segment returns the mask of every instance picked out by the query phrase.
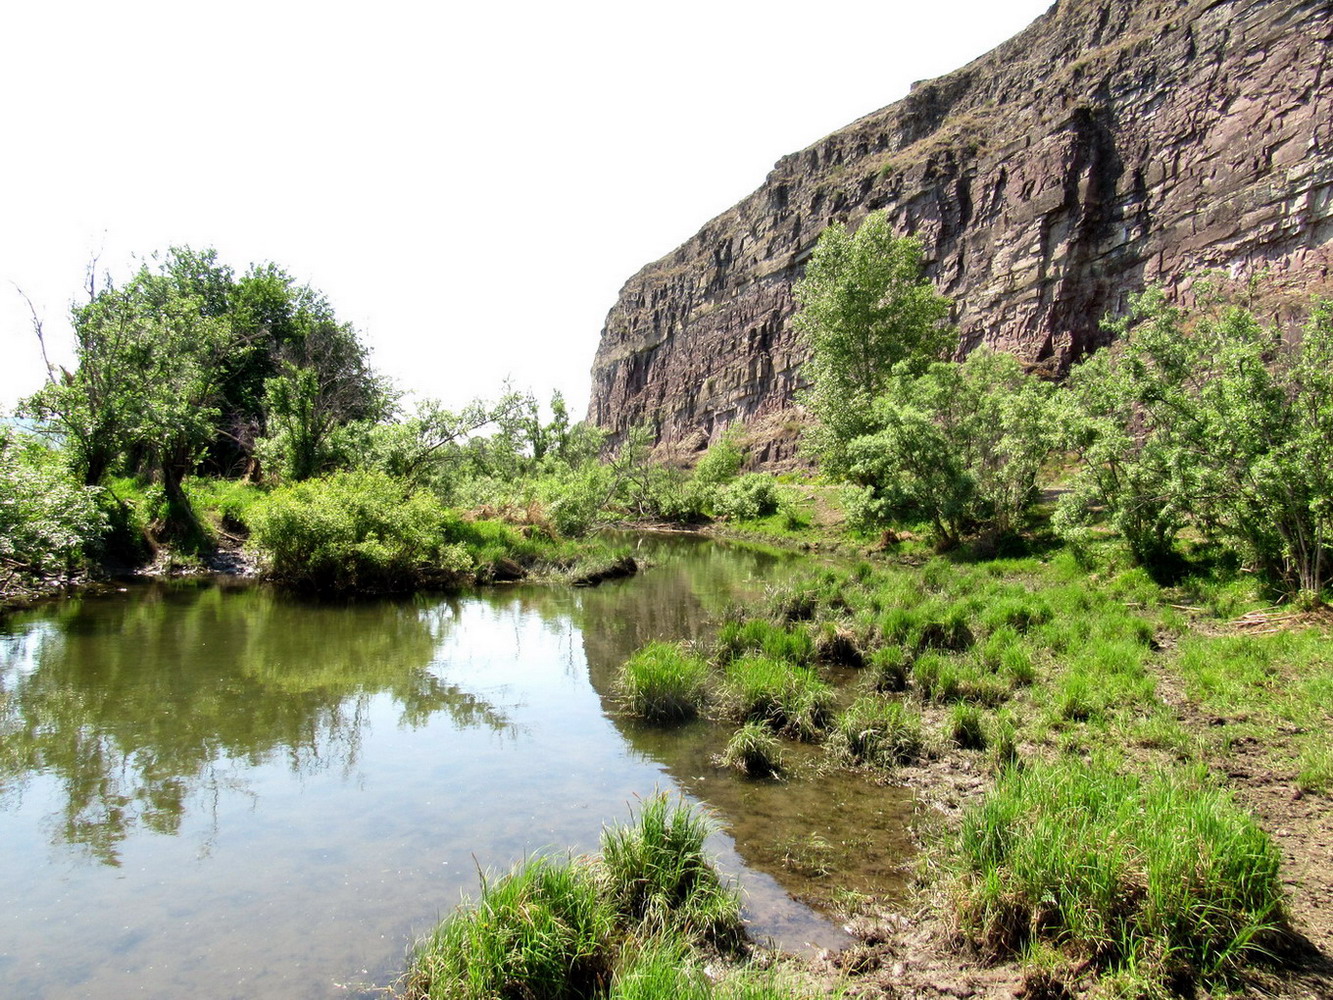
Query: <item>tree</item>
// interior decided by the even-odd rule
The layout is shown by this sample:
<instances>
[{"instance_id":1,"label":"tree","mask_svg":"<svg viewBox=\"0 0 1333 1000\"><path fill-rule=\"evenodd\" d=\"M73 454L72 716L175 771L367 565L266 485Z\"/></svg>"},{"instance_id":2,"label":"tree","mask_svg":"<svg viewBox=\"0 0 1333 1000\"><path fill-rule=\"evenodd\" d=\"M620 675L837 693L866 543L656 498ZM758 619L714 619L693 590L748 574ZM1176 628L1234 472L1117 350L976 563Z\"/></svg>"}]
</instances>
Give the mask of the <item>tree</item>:
<instances>
[{"instance_id":1,"label":"tree","mask_svg":"<svg viewBox=\"0 0 1333 1000\"><path fill-rule=\"evenodd\" d=\"M982 528L1002 537L1016 530L1036 494L1036 476L1053 443L1047 420L1049 387L1025 373L1014 357L981 347L961 363L936 362L918 377L901 371L873 404L874 433L854 437L847 445L848 478L859 490L848 511L863 528L882 527L905 520L926 519L942 546L955 546L966 532Z\"/></svg>"},{"instance_id":2,"label":"tree","mask_svg":"<svg viewBox=\"0 0 1333 1000\"><path fill-rule=\"evenodd\" d=\"M955 332L946 322L952 305L923 277L921 244L915 238L894 236L884 212L870 214L853 234L841 223L832 223L821 235L803 277L793 290L801 309L794 321L811 353L803 372L810 384L803 401L819 422L810 439L827 472L840 476L846 469L846 443L872 430L870 402L885 390L893 373L920 374L932 362L946 355L955 344Z\"/></svg>"},{"instance_id":3,"label":"tree","mask_svg":"<svg viewBox=\"0 0 1333 1000\"><path fill-rule=\"evenodd\" d=\"M107 286L84 305L75 308L72 316L78 365L74 373L50 371L48 385L22 403L22 412L52 422L67 442L74 467L87 485L98 485L119 457L139 455L160 472L169 502L184 502L181 482L212 435L220 394L220 361L244 350L226 317L207 315L202 298L177 279L168 267L155 273L145 265L124 287Z\"/></svg>"},{"instance_id":4,"label":"tree","mask_svg":"<svg viewBox=\"0 0 1333 1000\"><path fill-rule=\"evenodd\" d=\"M1060 520L1067 534L1078 529L1098 506L1108 510L1138 557L1149 564L1168 553L1178 527L1191 522L1206 536L1239 547L1251 565L1288 593L1316 594L1331 576L1333 527L1333 305L1315 302L1302 335L1296 343L1258 322L1250 311L1223 300L1205 301L1192 315L1169 303L1159 289L1151 289L1133 301L1131 315L1109 325L1122 342L1112 352L1081 367L1073 384L1076 404L1068 420L1068 437L1086 461L1079 488L1062 503Z\"/></svg>"}]
</instances>

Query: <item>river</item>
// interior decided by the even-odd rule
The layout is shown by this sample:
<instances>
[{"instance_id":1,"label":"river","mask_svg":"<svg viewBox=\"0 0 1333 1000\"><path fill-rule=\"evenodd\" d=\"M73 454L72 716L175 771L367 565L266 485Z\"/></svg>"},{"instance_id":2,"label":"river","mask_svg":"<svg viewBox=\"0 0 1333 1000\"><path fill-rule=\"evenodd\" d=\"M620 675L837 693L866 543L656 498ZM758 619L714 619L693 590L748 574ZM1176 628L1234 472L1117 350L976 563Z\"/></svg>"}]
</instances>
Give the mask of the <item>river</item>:
<instances>
[{"instance_id":1,"label":"river","mask_svg":"<svg viewBox=\"0 0 1333 1000\"><path fill-rule=\"evenodd\" d=\"M750 605L797 569L800 560L686 536L643 536L636 545L649 570L590 590L526 585L398 600L315 602L238 581L139 584L50 604L0 620L0 993L23 998L314 998L373 996L403 970L408 945L478 885L478 870L505 870L534 851L595 851L603 825L628 820L633 803L661 788L712 809L718 829L710 843L722 869L742 886L750 933L794 950L840 945L846 937L826 912L835 887L887 893L900 889L910 803L907 793L813 766L819 749L792 747L798 776L784 782L750 782L712 764L730 729L706 721L663 730L619 714L614 694L615 670L631 651L650 639L705 639L729 604Z\"/></svg>"}]
</instances>

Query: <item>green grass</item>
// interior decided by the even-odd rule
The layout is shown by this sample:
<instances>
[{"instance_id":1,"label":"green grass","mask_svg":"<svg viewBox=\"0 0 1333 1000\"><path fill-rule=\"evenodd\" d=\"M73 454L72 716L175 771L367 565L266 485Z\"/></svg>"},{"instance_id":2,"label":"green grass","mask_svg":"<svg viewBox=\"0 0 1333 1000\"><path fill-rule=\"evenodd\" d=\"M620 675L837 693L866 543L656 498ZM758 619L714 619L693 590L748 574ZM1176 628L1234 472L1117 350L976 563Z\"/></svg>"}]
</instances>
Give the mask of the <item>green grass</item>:
<instances>
[{"instance_id":1,"label":"green grass","mask_svg":"<svg viewBox=\"0 0 1333 1000\"><path fill-rule=\"evenodd\" d=\"M815 642L806 629L778 626L764 619L754 618L741 621L726 621L719 630L715 644L717 658L724 663L749 654L759 654L771 659L806 665L814 660L816 653Z\"/></svg>"},{"instance_id":2,"label":"green grass","mask_svg":"<svg viewBox=\"0 0 1333 1000\"><path fill-rule=\"evenodd\" d=\"M979 708L973 704L960 702L954 704L951 708L948 725L950 738L961 749L981 750L986 748L987 738L982 714Z\"/></svg>"},{"instance_id":3,"label":"green grass","mask_svg":"<svg viewBox=\"0 0 1333 1000\"><path fill-rule=\"evenodd\" d=\"M629 711L652 721L673 721L689 719L697 715L705 700L708 666L702 658L688 654L678 643L653 642L634 653L620 668L618 687Z\"/></svg>"},{"instance_id":4,"label":"green grass","mask_svg":"<svg viewBox=\"0 0 1333 1000\"><path fill-rule=\"evenodd\" d=\"M1146 777L1116 773L1115 761L1085 762L1067 759L1003 771L984 800L966 813L955 847L954 905L961 925L993 955L1018 954L1036 938L1058 943L1109 969L1148 962L1162 974L1183 968L1206 977L1225 970L1264 944L1264 934L1282 923L1282 891L1277 851L1265 832L1197 769Z\"/></svg>"},{"instance_id":5,"label":"green grass","mask_svg":"<svg viewBox=\"0 0 1333 1000\"><path fill-rule=\"evenodd\" d=\"M835 698L834 690L807 668L761 656L745 656L728 664L725 669L721 700L727 714L736 721L761 723L775 731L799 739L815 740L825 732L831 719Z\"/></svg>"},{"instance_id":6,"label":"green grass","mask_svg":"<svg viewBox=\"0 0 1333 1000\"><path fill-rule=\"evenodd\" d=\"M762 723L748 721L732 735L718 760L721 765L737 771L745 776L755 778L769 777L782 773L784 766L779 739Z\"/></svg>"},{"instance_id":7,"label":"green grass","mask_svg":"<svg viewBox=\"0 0 1333 1000\"><path fill-rule=\"evenodd\" d=\"M671 803L663 793L645 800L633 825L606 829L603 834L599 878L603 893L622 923L648 933L671 933L693 941L705 941L722 948L736 947L743 938L738 895L730 886L725 885L703 849L709 826L700 814L682 803Z\"/></svg>"},{"instance_id":8,"label":"green grass","mask_svg":"<svg viewBox=\"0 0 1333 1000\"><path fill-rule=\"evenodd\" d=\"M857 699L849 708L838 716L829 739L829 750L851 764L881 767L891 767L915 761L921 754L924 744L920 714L904 705L900 700L870 696Z\"/></svg>"},{"instance_id":9,"label":"green grass","mask_svg":"<svg viewBox=\"0 0 1333 1000\"><path fill-rule=\"evenodd\" d=\"M478 901L452 914L415 947L402 995L410 1000L489 1000L511 997L541 997L553 1000L582 1000L611 980L613 915L586 866L569 861L533 858L501 877L484 883Z\"/></svg>"}]
</instances>

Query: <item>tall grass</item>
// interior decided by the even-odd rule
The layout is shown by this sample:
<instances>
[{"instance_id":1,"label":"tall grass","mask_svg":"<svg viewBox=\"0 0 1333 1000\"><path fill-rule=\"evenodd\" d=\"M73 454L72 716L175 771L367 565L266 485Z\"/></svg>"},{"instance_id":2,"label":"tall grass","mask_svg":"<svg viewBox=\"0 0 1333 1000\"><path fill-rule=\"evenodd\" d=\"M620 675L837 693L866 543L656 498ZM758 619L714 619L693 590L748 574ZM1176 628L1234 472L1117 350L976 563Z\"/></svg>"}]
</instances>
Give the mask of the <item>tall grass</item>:
<instances>
[{"instance_id":1,"label":"tall grass","mask_svg":"<svg viewBox=\"0 0 1333 1000\"><path fill-rule=\"evenodd\" d=\"M716 642L717 658L724 663L748 654L757 654L773 659L804 665L811 663L815 657L816 647L810 633L803 628L778 626L760 617L745 620L725 622L719 630Z\"/></svg>"},{"instance_id":2,"label":"tall grass","mask_svg":"<svg viewBox=\"0 0 1333 1000\"><path fill-rule=\"evenodd\" d=\"M759 722L778 732L800 739L815 739L822 735L830 722L835 699L834 690L808 669L760 656L746 656L732 662L726 667L721 699L729 715L739 721Z\"/></svg>"},{"instance_id":3,"label":"tall grass","mask_svg":"<svg viewBox=\"0 0 1333 1000\"><path fill-rule=\"evenodd\" d=\"M851 763L887 767L913 762L920 756L924 745L920 713L905 706L901 701L875 696L861 697L838 716L829 740L829 750Z\"/></svg>"},{"instance_id":4,"label":"tall grass","mask_svg":"<svg viewBox=\"0 0 1333 1000\"><path fill-rule=\"evenodd\" d=\"M671 803L663 793L645 800L633 825L606 829L603 834L599 877L605 897L621 920L647 933L671 932L692 940L710 942L720 947L735 947L743 938L738 894L723 882L703 849L709 826L701 815L683 803Z\"/></svg>"},{"instance_id":5,"label":"tall grass","mask_svg":"<svg viewBox=\"0 0 1333 1000\"><path fill-rule=\"evenodd\" d=\"M611 980L613 917L587 867L573 862L534 858L495 880L486 882L476 903L455 912L415 947L403 993L410 1000L492 1000L533 997L567 1000L587 998Z\"/></svg>"},{"instance_id":6,"label":"tall grass","mask_svg":"<svg viewBox=\"0 0 1333 1000\"><path fill-rule=\"evenodd\" d=\"M678 643L652 642L636 652L622 665L618 680L619 690L631 712L653 721L683 720L696 716L705 699L708 666L702 658L688 654Z\"/></svg>"},{"instance_id":7,"label":"tall grass","mask_svg":"<svg viewBox=\"0 0 1333 1000\"><path fill-rule=\"evenodd\" d=\"M1223 793L1209 786L1203 771L1185 771L1148 778L1116 774L1107 764L1066 760L1003 771L984 801L967 812L957 841L955 906L961 925L994 954L1014 954L1038 938L1074 947L1103 968L1119 968L1131 963L1190 969L1203 975L1215 974L1261 946L1265 932L1282 922L1278 853L1266 834Z\"/></svg>"},{"instance_id":8,"label":"tall grass","mask_svg":"<svg viewBox=\"0 0 1333 1000\"><path fill-rule=\"evenodd\" d=\"M747 722L733 734L719 760L722 765L754 778L769 777L782 772L784 768L779 740L764 724L756 722Z\"/></svg>"}]
</instances>

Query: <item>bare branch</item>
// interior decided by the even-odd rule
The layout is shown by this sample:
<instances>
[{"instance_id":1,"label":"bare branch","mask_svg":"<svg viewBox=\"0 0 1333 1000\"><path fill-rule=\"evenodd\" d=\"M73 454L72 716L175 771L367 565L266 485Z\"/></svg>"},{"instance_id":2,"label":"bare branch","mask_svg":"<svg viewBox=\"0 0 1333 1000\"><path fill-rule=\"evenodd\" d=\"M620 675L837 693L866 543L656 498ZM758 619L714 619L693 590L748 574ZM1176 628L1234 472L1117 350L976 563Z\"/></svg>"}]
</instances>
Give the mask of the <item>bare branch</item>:
<instances>
[{"instance_id":1,"label":"bare branch","mask_svg":"<svg viewBox=\"0 0 1333 1000\"><path fill-rule=\"evenodd\" d=\"M33 331L38 341L48 380L52 385L56 383L53 366L49 360L44 337L43 321L38 314L34 304L31 299L21 287L14 283L15 288L25 301L29 309Z\"/></svg>"}]
</instances>

